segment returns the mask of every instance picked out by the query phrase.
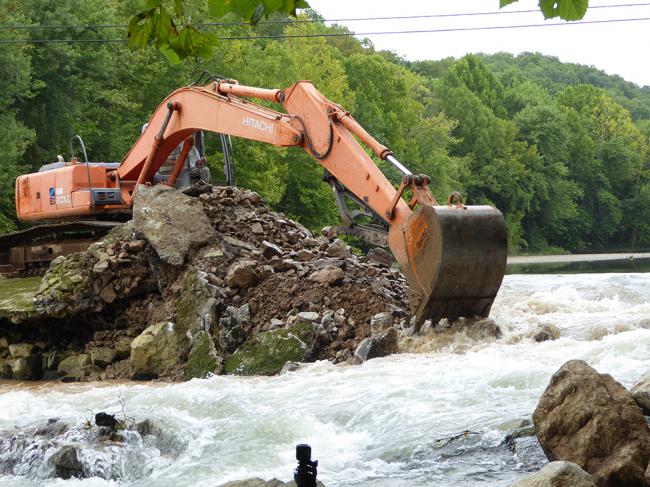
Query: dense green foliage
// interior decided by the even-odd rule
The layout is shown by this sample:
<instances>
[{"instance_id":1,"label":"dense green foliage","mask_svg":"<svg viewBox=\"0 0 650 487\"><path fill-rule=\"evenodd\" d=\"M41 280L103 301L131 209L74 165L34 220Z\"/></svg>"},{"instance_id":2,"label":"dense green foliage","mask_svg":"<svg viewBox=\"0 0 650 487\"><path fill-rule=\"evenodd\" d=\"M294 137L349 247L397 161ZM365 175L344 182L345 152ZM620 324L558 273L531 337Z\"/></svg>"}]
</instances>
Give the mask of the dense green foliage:
<instances>
[{"instance_id":1,"label":"dense green foliage","mask_svg":"<svg viewBox=\"0 0 650 487\"><path fill-rule=\"evenodd\" d=\"M492 203L505 213L511 252L541 252L553 249L580 250L613 247L650 247L650 187L648 156L650 129L650 91L590 68L560 63L555 59L539 55L467 56L463 59L409 63L391 53L375 51L370 43L351 38L310 37L279 40L260 38L223 41L213 57L201 61L191 57L181 64L170 64L162 53L152 48L131 50L124 44L15 44L2 47L0 134L4 142L0 188L0 233L14 226L13 181L15 175L31 171L67 152L69 139L75 132L83 135L92 160L119 161L138 137L140 128L168 92L192 81L205 70L240 80L242 84L283 88L300 79L311 79L326 96L347 108L371 134L394 150L398 158L415 170L431 175L434 195L444 201L451 190L460 190L469 204ZM237 184L259 191L271 205L315 229L339 221L329 186L322 183L322 168L300 149L281 149L236 139ZM1 24L125 24L144 7L142 0L128 2L89 0L80 3L73 0L45 3L35 0L0 0ZM315 22L221 26L219 36L313 33L345 30ZM56 29L6 31L11 38L60 38L64 33ZM208 158L215 176L220 174L221 156L216 136L208 139ZM75 37L94 39L106 38L106 31L88 28L75 31ZM400 177L392 168L382 166L392 181Z\"/></svg>"}]
</instances>

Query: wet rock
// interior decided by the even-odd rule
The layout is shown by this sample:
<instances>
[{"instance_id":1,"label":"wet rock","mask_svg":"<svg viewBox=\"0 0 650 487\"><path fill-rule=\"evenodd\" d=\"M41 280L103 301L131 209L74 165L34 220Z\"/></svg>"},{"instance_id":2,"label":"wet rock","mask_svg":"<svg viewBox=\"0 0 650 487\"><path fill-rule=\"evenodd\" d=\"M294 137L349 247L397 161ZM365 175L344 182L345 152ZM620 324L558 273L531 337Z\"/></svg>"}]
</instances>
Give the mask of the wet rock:
<instances>
[{"instance_id":1,"label":"wet rock","mask_svg":"<svg viewBox=\"0 0 650 487\"><path fill-rule=\"evenodd\" d=\"M347 247L343 241L336 239L333 243L328 246L325 251L329 256L341 259L346 259L350 257L350 253Z\"/></svg>"},{"instance_id":2,"label":"wet rock","mask_svg":"<svg viewBox=\"0 0 650 487\"><path fill-rule=\"evenodd\" d=\"M184 273L181 283L181 291L176 307L176 314L175 329L179 350L183 353L188 351L193 338L202 331L211 331L216 321L217 295L217 288L208 282L206 273L192 267Z\"/></svg>"},{"instance_id":3,"label":"wet rock","mask_svg":"<svg viewBox=\"0 0 650 487\"><path fill-rule=\"evenodd\" d=\"M15 380L26 380L39 379L42 374L42 367L40 358L34 354L26 357L20 357L12 360L11 365L12 375Z\"/></svg>"},{"instance_id":4,"label":"wet rock","mask_svg":"<svg viewBox=\"0 0 650 487\"><path fill-rule=\"evenodd\" d=\"M500 338L502 334L500 327L490 318L485 318L469 325L467 330L468 336L478 340L482 340L490 338Z\"/></svg>"},{"instance_id":5,"label":"wet rock","mask_svg":"<svg viewBox=\"0 0 650 487\"><path fill-rule=\"evenodd\" d=\"M370 250L366 256L369 261L377 264L383 267L390 268L393 262L393 258L392 255L383 249L379 247L375 247Z\"/></svg>"},{"instance_id":6,"label":"wet rock","mask_svg":"<svg viewBox=\"0 0 650 487\"><path fill-rule=\"evenodd\" d=\"M109 365L118 359L118 354L116 350L112 348L108 347L102 347L91 350L90 354L92 362L95 365L103 368Z\"/></svg>"},{"instance_id":7,"label":"wet rock","mask_svg":"<svg viewBox=\"0 0 650 487\"><path fill-rule=\"evenodd\" d=\"M549 385L542 396L533 415L539 441L549 461L563 460L575 463L592 475L599 487L606 487L647 485L645 473L650 457L650 433L642 414L630 393L609 375L599 374L583 361L575 360L566 363L554 374Z\"/></svg>"},{"instance_id":8,"label":"wet rock","mask_svg":"<svg viewBox=\"0 0 650 487\"><path fill-rule=\"evenodd\" d=\"M201 245L215 238L215 232L203 210L203 205L195 198L189 197L170 187L163 185L147 186L141 185L136 188L133 211L133 228L136 233L148 241L155 250L161 260L173 265L182 265L190 249Z\"/></svg>"},{"instance_id":9,"label":"wet rock","mask_svg":"<svg viewBox=\"0 0 650 487\"><path fill-rule=\"evenodd\" d=\"M541 470L535 474L527 477L511 485L511 487L597 487L593 477L586 472L577 465L569 462L557 461L548 464Z\"/></svg>"},{"instance_id":10,"label":"wet rock","mask_svg":"<svg viewBox=\"0 0 650 487\"><path fill-rule=\"evenodd\" d=\"M341 268L337 267L330 267L328 266L314 272L309 275L308 279L314 282L324 284L333 285L343 280L345 276L344 272Z\"/></svg>"},{"instance_id":11,"label":"wet rock","mask_svg":"<svg viewBox=\"0 0 650 487\"><path fill-rule=\"evenodd\" d=\"M259 282L260 277L257 271L257 262L250 260L243 260L233 264L229 269L224 280L229 287L246 289L254 286Z\"/></svg>"},{"instance_id":12,"label":"wet rock","mask_svg":"<svg viewBox=\"0 0 650 487\"><path fill-rule=\"evenodd\" d=\"M218 354L213 341L209 333L205 331L201 331L195 339L184 368L184 373L187 380L194 378L204 378L210 374L220 374L223 369L223 360Z\"/></svg>"},{"instance_id":13,"label":"wet rock","mask_svg":"<svg viewBox=\"0 0 650 487\"><path fill-rule=\"evenodd\" d=\"M145 380L155 378L170 370L178 361L177 342L176 334L174 328L174 324L170 322L161 322L150 326L143 331L139 336L135 338L131 344L130 373L132 379L139 380Z\"/></svg>"},{"instance_id":14,"label":"wet rock","mask_svg":"<svg viewBox=\"0 0 650 487\"><path fill-rule=\"evenodd\" d=\"M29 343L19 343L10 345L8 346L11 357L15 359L20 358L25 358L32 354L33 345Z\"/></svg>"},{"instance_id":15,"label":"wet rock","mask_svg":"<svg viewBox=\"0 0 650 487\"><path fill-rule=\"evenodd\" d=\"M83 478L83 466L78 458L77 450L74 446L68 445L63 446L51 456L49 461L55 468L57 477L64 479L69 479L74 477Z\"/></svg>"},{"instance_id":16,"label":"wet rock","mask_svg":"<svg viewBox=\"0 0 650 487\"><path fill-rule=\"evenodd\" d=\"M638 405L644 412L647 416L650 412L650 371L647 371L641 378L631 389L630 391L634 399Z\"/></svg>"},{"instance_id":17,"label":"wet rock","mask_svg":"<svg viewBox=\"0 0 650 487\"><path fill-rule=\"evenodd\" d=\"M65 382L74 382L78 381L87 375L92 368L92 362L90 354L79 354L77 355L73 355L66 358L60 362L57 368L57 373L60 379Z\"/></svg>"},{"instance_id":18,"label":"wet rock","mask_svg":"<svg viewBox=\"0 0 650 487\"><path fill-rule=\"evenodd\" d=\"M370 322L371 326L371 332L374 334L378 333L390 327L392 327L393 323L393 316L391 312L384 312L373 315Z\"/></svg>"},{"instance_id":19,"label":"wet rock","mask_svg":"<svg viewBox=\"0 0 650 487\"><path fill-rule=\"evenodd\" d=\"M381 333L372 337L363 340L357 347L354 354L355 358L358 362L363 362L375 358L389 355L398 352L397 341L398 337L397 332L394 328L389 328Z\"/></svg>"},{"instance_id":20,"label":"wet rock","mask_svg":"<svg viewBox=\"0 0 650 487\"><path fill-rule=\"evenodd\" d=\"M248 340L230 357L226 359L224 369L226 373L241 375L270 375L277 374L283 367L286 362L302 362L307 358L312 349L316 336L313 325L305 323L299 323L286 328L259 333Z\"/></svg>"},{"instance_id":21,"label":"wet rock","mask_svg":"<svg viewBox=\"0 0 650 487\"><path fill-rule=\"evenodd\" d=\"M104 412L100 412L95 415L95 423L97 426L110 428L111 429L115 429L120 424L117 420L114 415L111 415Z\"/></svg>"},{"instance_id":22,"label":"wet rock","mask_svg":"<svg viewBox=\"0 0 650 487\"><path fill-rule=\"evenodd\" d=\"M542 342L546 341L557 340L560 336L560 331L558 327L554 325L550 324L542 324L537 327L533 332L533 340L536 342Z\"/></svg>"}]
</instances>

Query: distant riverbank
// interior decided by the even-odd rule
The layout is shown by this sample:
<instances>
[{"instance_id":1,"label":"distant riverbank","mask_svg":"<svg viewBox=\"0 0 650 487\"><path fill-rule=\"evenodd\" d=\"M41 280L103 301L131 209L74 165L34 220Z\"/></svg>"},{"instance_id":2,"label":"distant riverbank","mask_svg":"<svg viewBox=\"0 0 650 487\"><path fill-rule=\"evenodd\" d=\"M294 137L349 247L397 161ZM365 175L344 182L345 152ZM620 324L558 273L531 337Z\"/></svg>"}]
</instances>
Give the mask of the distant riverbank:
<instances>
[{"instance_id":1,"label":"distant riverbank","mask_svg":"<svg viewBox=\"0 0 650 487\"><path fill-rule=\"evenodd\" d=\"M528 273L565 273L588 272L650 272L650 253L608 253L606 254L579 254L524 256L509 256L507 263L507 273L511 274Z\"/></svg>"}]
</instances>

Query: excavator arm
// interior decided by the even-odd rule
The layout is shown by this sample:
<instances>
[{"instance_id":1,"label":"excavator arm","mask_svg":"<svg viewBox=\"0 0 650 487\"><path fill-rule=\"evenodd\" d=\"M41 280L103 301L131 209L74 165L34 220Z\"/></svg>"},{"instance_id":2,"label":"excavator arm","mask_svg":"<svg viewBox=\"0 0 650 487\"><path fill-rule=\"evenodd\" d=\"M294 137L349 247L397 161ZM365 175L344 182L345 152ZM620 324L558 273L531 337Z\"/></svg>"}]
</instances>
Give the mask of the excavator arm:
<instances>
[{"instance_id":1,"label":"excavator arm","mask_svg":"<svg viewBox=\"0 0 650 487\"><path fill-rule=\"evenodd\" d=\"M395 158L391 150L374 139L343 108L327 99L309 81L300 81L284 90L272 90L243 86L231 81L216 80L207 85L181 88L170 94L155 111L147 127L116 170L107 171L107 187L119 189L123 206L131 206L138 184L151 184L154 175L169 155L181 142L185 143L168 184L172 184L181 169L195 133L202 130L216 132L263 142L282 147L300 146L322 165L335 183L345 189L389 226L388 244L410 285L410 305L418 326L425 320L454 319L461 316L487 316L504 275L507 250L505 226L501 212L489 206L465 206L460 201L438 206L428 187L430 180L426 175L414 175ZM376 156L393 164L404 174L400 187L396 191L361 145L366 145ZM260 99L282 104L286 112L276 111L248 101L243 97ZM407 188L414 195L408 204L402 197Z\"/></svg>"}]
</instances>

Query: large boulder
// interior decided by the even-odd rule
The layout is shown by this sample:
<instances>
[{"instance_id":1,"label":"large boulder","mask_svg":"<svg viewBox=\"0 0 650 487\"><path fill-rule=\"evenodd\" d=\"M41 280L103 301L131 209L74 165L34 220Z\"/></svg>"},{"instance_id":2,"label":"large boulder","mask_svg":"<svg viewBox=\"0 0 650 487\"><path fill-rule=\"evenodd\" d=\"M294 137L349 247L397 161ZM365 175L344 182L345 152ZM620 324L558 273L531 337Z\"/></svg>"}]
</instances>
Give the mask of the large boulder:
<instances>
[{"instance_id":1,"label":"large boulder","mask_svg":"<svg viewBox=\"0 0 650 487\"><path fill-rule=\"evenodd\" d=\"M586 472L577 465L569 462L558 461L547 464L542 470L511 485L510 487L597 487L593 477Z\"/></svg>"},{"instance_id":2,"label":"large boulder","mask_svg":"<svg viewBox=\"0 0 650 487\"><path fill-rule=\"evenodd\" d=\"M36 355L30 355L26 357L21 357L11 360L12 375L15 380L25 380L40 379L42 372L41 359Z\"/></svg>"},{"instance_id":3,"label":"large boulder","mask_svg":"<svg viewBox=\"0 0 650 487\"><path fill-rule=\"evenodd\" d=\"M217 352L212 338L209 333L205 331L201 331L195 339L185 365L184 371L186 380L194 378L204 378L210 374L220 374L223 369L223 361Z\"/></svg>"},{"instance_id":4,"label":"large boulder","mask_svg":"<svg viewBox=\"0 0 650 487\"><path fill-rule=\"evenodd\" d=\"M133 228L135 232L145 238L152 246L162 261L174 265L182 265L191 248L200 246L215 237L215 232L203 210L202 204L195 198L189 197L170 187L163 185L147 186L141 185L136 188L133 211Z\"/></svg>"},{"instance_id":5,"label":"large boulder","mask_svg":"<svg viewBox=\"0 0 650 487\"><path fill-rule=\"evenodd\" d=\"M609 375L600 374L583 361L574 360L566 363L553 375L550 383L540 399L533 417L539 441L549 461L563 460L576 463L593 476L600 487L647 486L645 473L650 457L650 433L640 409L629 392Z\"/></svg>"},{"instance_id":6,"label":"large boulder","mask_svg":"<svg viewBox=\"0 0 650 487\"><path fill-rule=\"evenodd\" d=\"M230 357L226 360L224 369L226 373L242 375L271 375L279 373L286 362L301 362L307 358L313 347L316 336L313 324L302 322L287 328L274 330L260 333L247 341Z\"/></svg>"},{"instance_id":7,"label":"large boulder","mask_svg":"<svg viewBox=\"0 0 650 487\"><path fill-rule=\"evenodd\" d=\"M176 314L175 329L177 336L179 350L186 352L189 348L194 337L202 331L210 332L215 324L217 301L215 297L217 289L207 281L207 274L192 267L185 272L181 281L181 290L176 306Z\"/></svg>"},{"instance_id":8,"label":"large boulder","mask_svg":"<svg viewBox=\"0 0 650 487\"><path fill-rule=\"evenodd\" d=\"M57 373L60 379L65 382L75 382L80 380L89 373L93 366L92 360L90 354L80 354L76 355L73 355L66 358L60 362L57 368Z\"/></svg>"},{"instance_id":9,"label":"large boulder","mask_svg":"<svg viewBox=\"0 0 650 487\"><path fill-rule=\"evenodd\" d=\"M131 344L130 369L131 378L137 380L146 380L159 377L162 374L170 370L177 362L179 357L177 349L177 339L173 323L169 322L160 322L146 328L140 335L135 338Z\"/></svg>"}]
</instances>

